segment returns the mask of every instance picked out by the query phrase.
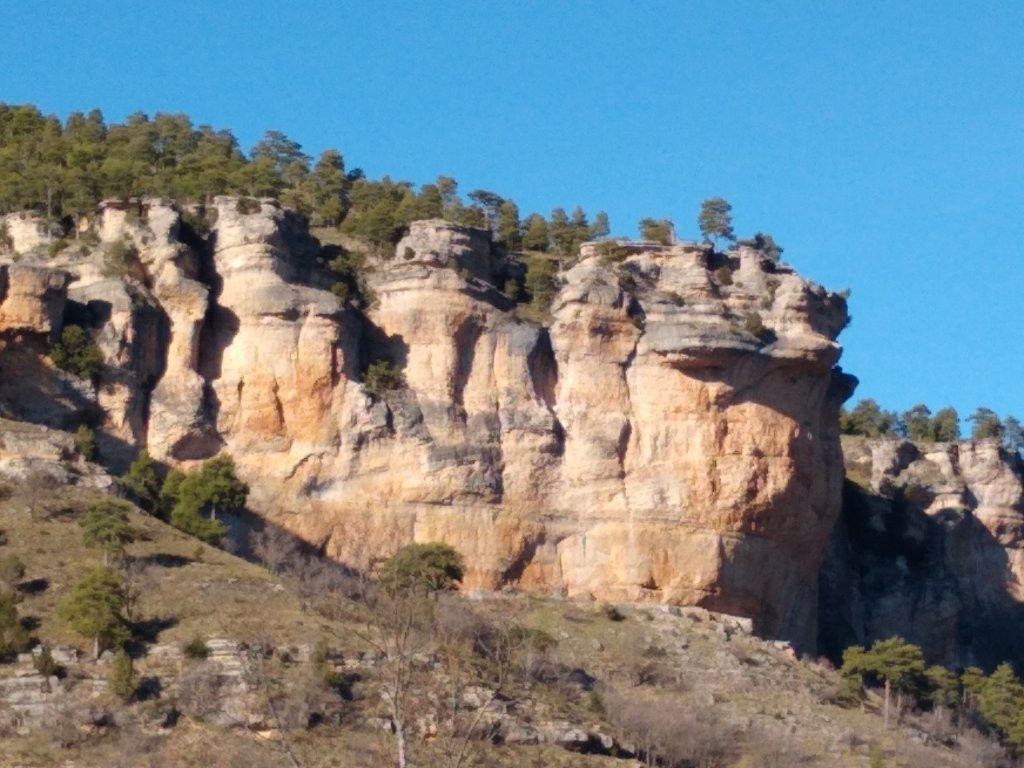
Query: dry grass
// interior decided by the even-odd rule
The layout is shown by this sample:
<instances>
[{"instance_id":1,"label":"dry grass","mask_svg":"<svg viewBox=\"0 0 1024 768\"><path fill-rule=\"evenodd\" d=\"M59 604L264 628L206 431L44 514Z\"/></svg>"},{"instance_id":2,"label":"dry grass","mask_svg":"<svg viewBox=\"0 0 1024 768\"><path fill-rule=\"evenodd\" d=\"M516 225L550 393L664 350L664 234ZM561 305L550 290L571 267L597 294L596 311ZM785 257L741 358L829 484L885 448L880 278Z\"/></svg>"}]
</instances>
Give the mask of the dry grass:
<instances>
[{"instance_id":1,"label":"dry grass","mask_svg":"<svg viewBox=\"0 0 1024 768\"><path fill-rule=\"evenodd\" d=\"M962 751L917 745L900 730L885 731L877 714L836 707L828 702L838 679L828 668L792 658L785 650L745 635L709 615L674 615L655 606L608 606L523 595L497 595L463 603L493 622L522 624L549 639L551 645L524 662L508 692L513 702L527 702L533 720L569 721L587 730L616 735L615 698L631 691L654 700L685 702L686 711L700 710L694 723L722 722L736 725L729 734L747 747L732 766L779 765L864 768L872 744L883 747L889 765L955 768L978 765L981 746ZM364 608L339 594L310 596L290 580L197 541L136 510L130 520L144 536L128 548L128 563L140 590L139 617L152 626L152 641L180 646L194 637L268 640L273 646L312 645L323 637L334 649L361 650ZM222 730L187 717L167 732L141 731L135 723L146 702L126 708L123 725L81 735L82 741L68 749L56 748L48 734L3 739L0 767L9 766L286 766L279 742L242 729ZM20 612L39 621L33 633L48 644L88 647L54 612L58 600L84 571L101 561L101 553L83 547L77 519L90 498L63 489L34 494L23 488L0 503L0 527L9 539L0 554L15 553L27 564ZM351 716L339 724L292 731L290 744L304 766L387 766L390 744L386 733L362 718L380 713L371 668L357 688L356 701L344 704ZM491 746L486 751L486 765L566 768L629 765L617 759L539 746ZM417 744L428 762L435 743Z\"/></svg>"}]
</instances>

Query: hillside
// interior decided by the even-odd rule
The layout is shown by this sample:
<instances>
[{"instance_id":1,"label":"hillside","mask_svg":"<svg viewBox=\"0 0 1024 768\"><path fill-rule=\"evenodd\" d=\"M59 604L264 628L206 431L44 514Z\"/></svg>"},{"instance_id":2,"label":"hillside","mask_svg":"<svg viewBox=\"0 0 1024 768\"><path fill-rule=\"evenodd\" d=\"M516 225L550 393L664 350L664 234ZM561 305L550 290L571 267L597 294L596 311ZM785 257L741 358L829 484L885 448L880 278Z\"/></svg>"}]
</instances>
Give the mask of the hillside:
<instances>
[{"instance_id":1,"label":"hillside","mask_svg":"<svg viewBox=\"0 0 1024 768\"><path fill-rule=\"evenodd\" d=\"M148 515L133 511L130 521L144 536L128 547L123 571L138 591L132 646L139 681L136 701L125 704L109 692L110 656L91 661L87 643L53 609L72 584L102 557L97 550L83 548L78 522L93 495L69 488L47 491L8 481L0 519L8 544L0 548L0 558L16 553L25 563L19 608L37 640L52 648L63 669L61 679L36 676L27 657L0 667L1 766L120 765L380 766L388 763L394 740L379 724L387 711L379 694L389 668L374 639L380 630L350 581L325 563L292 550L280 575L197 542ZM970 730L952 747L949 722L939 713L914 714L888 733L882 726L877 695L869 697L863 710L835 705L842 682L829 667L796 659L788 646L751 637L749 622L696 609L574 601L509 593L445 597L436 607L430 638L417 647L415 726L409 747L415 765L439 765L452 750L444 727L423 726L444 713L443 694L455 684L466 713L488 700L487 679L495 685L495 657L467 676L463 658L450 650L467 627L522 626L530 639L514 648L498 698L488 704L488 717L470 742L470 765L631 766L635 748L658 748L670 759L691 759L693 765L864 766L875 748L889 765L990 766L998 750ZM82 487L94 473L73 461L68 469ZM209 650L207 658L190 658L186 646L199 640ZM324 663L334 674L325 684Z\"/></svg>"}]
</instances>

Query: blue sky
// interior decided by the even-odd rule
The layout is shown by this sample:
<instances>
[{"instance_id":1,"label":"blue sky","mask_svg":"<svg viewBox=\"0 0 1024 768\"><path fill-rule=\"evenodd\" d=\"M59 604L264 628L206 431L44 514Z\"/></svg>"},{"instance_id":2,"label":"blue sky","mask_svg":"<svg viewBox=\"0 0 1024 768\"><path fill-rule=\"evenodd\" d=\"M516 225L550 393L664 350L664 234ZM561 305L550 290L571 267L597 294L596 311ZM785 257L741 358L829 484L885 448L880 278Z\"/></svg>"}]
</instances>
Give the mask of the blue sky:
<instances>
[{"instance_id":1,"label":"blue sky","mask_svg":"<svg viewBox=\"0 0 1024 768\"><path fill-rule=\"evenodd\" d=\"M135 111L185 111L197 122L231 129L247 148L267 129L282 130L312 154L332 145L372 177L388 174L420 183L442 174L456 176L464 192L481 186L515 199L524 212L576 206L609 212L613 232L632 235L643 216L671 216L682 236L695 236L699 201L718 194L732 201L737 233L771 232L800 271L834 289L851 288L852 325L843 335L845 368L862 379L858 393L900 410L922 400L934 409L952 403L964 416L979 404L1024 418L1021 287L1024 276L1024 2L602 2L339 2L7 0L0 9L0 101L29 102L56 114L98 106L111 121Z\"/></svg>"}]
</instances>

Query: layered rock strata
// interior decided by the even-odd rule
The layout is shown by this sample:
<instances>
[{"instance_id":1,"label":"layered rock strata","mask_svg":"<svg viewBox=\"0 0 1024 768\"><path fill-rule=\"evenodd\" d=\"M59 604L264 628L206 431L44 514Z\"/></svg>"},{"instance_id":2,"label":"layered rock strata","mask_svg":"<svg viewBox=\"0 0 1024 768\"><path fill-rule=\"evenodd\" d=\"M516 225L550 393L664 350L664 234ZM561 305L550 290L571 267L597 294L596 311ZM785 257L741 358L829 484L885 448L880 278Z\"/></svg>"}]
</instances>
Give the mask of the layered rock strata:
<instances>
[{"instance_id":1,"label":"layered rock strata","mask_svg":"<svg viewBox=\"0 0 1024 768\"><path fill-rule=\"evenodd\" d=\"M847 485L842 519L836 529L821 578L821 649L837 656L849 643L867 643L896 634L923 647L930 660L953 666L981 665L990 668L1004 660L1024 660L1024 469L1019 456L1004 451L996 440L916 445L908 441L847 438L843 444L851 479Z\"/></svg>"},{"instance_id":2,"label":"layered rock strata","mask_svg":"<svg viewBox=\"0 0 1024 768\"><path fill-rule=\"evenodd\" d=\"M228 450L251 486L255 511L340 558L361 566L407 541L446 540L466 556L468 587L514 586L605 599L693 604L752 617L759 631L813 644L820 558L839 509L842 467L835 415L851 384L835 367L841 350L835 340L847 320L845 302L749 247L718 255L706 246L611 243L584 246L579 262L560 273L548 325L525 322L497 286L516 269L484 232L439 221L415 222L391 259L372 259L364 280L376 300L364 314L332 294L301 220L269 201L245 214L232 198L216 199L217 223L204 243L184 231L173 206L145 200L135 212L108 205L97 223L102 245L86 257L66 249L48 262L74 275L66 318L78 313L102 347L109 367L94 397L105 411L104 454L128 453L143 445L167 464L190 462ZM404 373L405 387L373 398L360 382L368 364L387 359ZM122 241L139 256L130 274L110 275L103 254ZM10 259L13 264L45 261L38 248Z\"/></svg>"}]
</instances>

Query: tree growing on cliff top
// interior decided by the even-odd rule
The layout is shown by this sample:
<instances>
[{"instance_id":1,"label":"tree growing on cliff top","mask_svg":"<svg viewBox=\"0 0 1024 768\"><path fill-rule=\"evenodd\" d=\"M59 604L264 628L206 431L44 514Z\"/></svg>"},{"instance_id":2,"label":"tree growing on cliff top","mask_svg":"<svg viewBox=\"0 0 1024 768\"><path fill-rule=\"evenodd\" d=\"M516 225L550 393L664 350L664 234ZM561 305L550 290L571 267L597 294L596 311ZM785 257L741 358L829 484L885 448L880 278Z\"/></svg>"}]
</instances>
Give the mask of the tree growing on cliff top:
<instances>
[{"instance_id":1,"label":"tree growing on cliff top","mask_svg":"<svg viewBox=\"0 0 1024 768\"><path fill-rule=\"evenodd\" d=\"M992 438L1002 438L1003 426L1001 421L996 413L987 407L979 407L967 418L972 424L972 439L978 440Z\"/></svg>"},{"instance_id":2,"label":"tree growing on cliff top","mask_svg":"<svg viewBox=\"0 0 1024 768\"><path fill-rule=\"evenodd\" d=\"M892 412L883 410L875 400L871 398L862 399L851 411L841 409L839 419L839 426L841 434L858 435L874 438L891 434L897 421L896 415Z\"/></svg>"},{"instance_id":3,"label":"tree growing on cliff top","mask_svg":"<svg viewBox=\"0 0 1024 768\"><path fill-rule=\"evenodd\" d=\"M733 207L726 200L720 197L711 197L702 202L698 218L698 223L702 236L713 243L716 249L720 239L733 242L736 238L733 231L731 211Z\"/></svg>"},{"instance_id":4,"label":"tree growing on cliff top","mask_svg":"<svg viewBox=\"0 0 1024 768\"><path fill-rule=\"evenodd\" d=\"M639 223L638 227L641 239L655 242L665 245L670 245L674 237L674 228L672 222L668 219L643 218Z\"/></svg>"}]
</instances>

